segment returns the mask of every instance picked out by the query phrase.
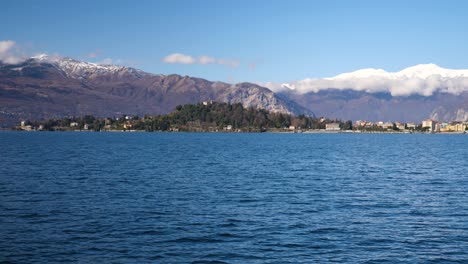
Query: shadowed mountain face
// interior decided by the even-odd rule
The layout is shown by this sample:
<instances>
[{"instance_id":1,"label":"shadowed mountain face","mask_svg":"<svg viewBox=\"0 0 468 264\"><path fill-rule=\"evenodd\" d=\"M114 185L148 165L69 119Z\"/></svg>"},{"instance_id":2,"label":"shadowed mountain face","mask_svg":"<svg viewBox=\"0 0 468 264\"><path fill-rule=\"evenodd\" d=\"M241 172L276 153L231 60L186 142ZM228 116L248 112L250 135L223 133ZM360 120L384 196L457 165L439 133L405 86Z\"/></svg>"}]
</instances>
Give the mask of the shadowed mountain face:
<instances>
[{"instance_id":1,"label":"shadowed mountain face","mask_svg":"<svg viewBox=\"0 0 468 264\"><path fill-rule=\"evenodd\" d=\"M165 114L174 110L177 105L181 104L196 103L209 100L233 103L241 103L246 107L264 108L270 111L297 114L313 114L312 112L285 98L280 97L268 89L251 83L240 83L235 85L219 82L212 82L202 79L176 75L161 75L151 74L131 68L112 65L99 65L68 59L52 59L43 56L34 58L17 65L0 64L0 126L10 126L24 119L37 120L37 119L68 116L82 116L88 114L103 117L119 116L123 114L136 115L144 115Z\"/></svg>"},{"instance_id":2,"label":"shadowed mountain face","mask_svg":"<svg viewBox=\"0 0 468 264\"><path fill-rule=\"evenodd\" d=\"M464 121L468 120L468 93L462 93L458 95L443 93L436 93L431 96L411 95L413 96L393 96L389 93L369 93L361 91L329 89L316 92L311 92L303 94L290 90L282 91L279 95L283 97L296 102L302 106L313 110L316 116L323 116L331 118L338 118L346 120L392 121L413 122L420 122L424 119L430 118L435 120L446 121L456 120L460 121Z\"/></svg>"}]
</instances>

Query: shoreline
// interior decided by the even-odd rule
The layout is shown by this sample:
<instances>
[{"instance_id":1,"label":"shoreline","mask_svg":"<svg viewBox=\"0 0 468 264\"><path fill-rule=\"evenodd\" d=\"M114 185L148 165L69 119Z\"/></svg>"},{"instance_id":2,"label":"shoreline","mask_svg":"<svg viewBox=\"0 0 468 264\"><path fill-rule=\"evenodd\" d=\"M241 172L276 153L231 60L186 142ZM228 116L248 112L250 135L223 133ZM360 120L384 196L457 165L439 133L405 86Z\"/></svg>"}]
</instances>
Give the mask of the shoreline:
<instances>
[{"instance_id":1,"label":"shoreline","mask_svg":"<svg viewBox=\"0 0 468 264\"><path fill-rule=\"evenodd\" d=\"M105 130L101 131L85 130L57 130L53 131L45 130L32 130L28 131L26 130L4 129L0 129L0 133L3 132L46 132L51 132L68 133L72 132L83 133L156 133L214 133L235 134L264 133L287 134L413 134L436 135L438 134L443 135L463 135L468 133L466 132L413 132L405 131L401 132L395 131L357 131L359 130L352 131L348 130L336 131L316 130L294 131L281 131L277 130L263 131L155 131L133 130Z\"/></svg>"}]
</instances>

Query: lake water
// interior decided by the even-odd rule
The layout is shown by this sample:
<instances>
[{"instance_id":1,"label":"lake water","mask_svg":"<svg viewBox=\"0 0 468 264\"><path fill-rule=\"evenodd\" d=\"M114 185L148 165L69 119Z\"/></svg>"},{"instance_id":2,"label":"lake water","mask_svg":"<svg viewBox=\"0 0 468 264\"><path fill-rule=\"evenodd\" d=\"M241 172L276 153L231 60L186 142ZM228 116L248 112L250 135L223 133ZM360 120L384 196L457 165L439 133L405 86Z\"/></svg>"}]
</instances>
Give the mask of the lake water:
<instances>
[{"instance_id":1,"label":"lake water","mask_svg":"<svg viewBox=\"0 0 468 264\"><path fill-rule=\"evenodd\" d=\"M0 262L29 263L70 262L95 263L125 262L144 263L318 263L338 262L358 263L468 263L468 135L318 134L108 133L35 133L1 132L0 140Z\"/></svg>"}]
</instances>

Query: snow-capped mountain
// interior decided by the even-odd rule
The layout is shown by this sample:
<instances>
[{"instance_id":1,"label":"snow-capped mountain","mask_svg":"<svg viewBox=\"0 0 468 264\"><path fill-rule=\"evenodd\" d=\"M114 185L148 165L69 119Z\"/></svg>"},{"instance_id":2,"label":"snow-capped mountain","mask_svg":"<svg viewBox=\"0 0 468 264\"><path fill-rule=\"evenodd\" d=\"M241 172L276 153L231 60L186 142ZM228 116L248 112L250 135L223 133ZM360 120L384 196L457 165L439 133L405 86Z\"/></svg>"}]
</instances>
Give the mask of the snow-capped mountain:
<instances>
[{"instance_id":1,"label":"snow-capped mountain","mask_svg":"<svg viewBox=\"0 0 468 264\"><path fill-rule=\"evenodd\" d=\"M382 69L372 69L374 68L364 69L348 73L340 74L334 77L325 78L329 80L348 79L355 79L377 77L392 79L410 79L414 78L425 79L432 76L439 76L443 78L449 78L468 77L468 70L464 70L448 69L442 68L435 64L421 64L406 68L398 72L388 72Z\"/></svg>"},{"instance_id":2,"label":"snow-capped mountain","mask_svg":"<svg viewBox=\"0 0 468 264\"><path fill-rule=\"evenodd\" d=\"M41 54L30 58L30 61L38 63L48 63L53 65L65 73L66 76L72 78L91 78L98 77L104 75L110 76L111 75L118 77L124 77L128 75L132 75L134 77L142 77L149 74L137 69L116 65L107 65L81 61L66 57L50 56L46 54Z\"/></svg>"},{"instance_id":3,"label":"snow-capped mountain","mask_svg":"<svg viewBox=\"0 0 468 264\"><path fill-rule=\"evenodd\" d=\"M388 72L382 69L363 69L348 73L339 74L333 77L323 78L310 78L280 85L266 86L278 90L295 88L293 89L300 93L317 92L323 90L333 89L363 91L373 93L387 92L394 96L408 96L415 95L430 96L437 92L454 94L458 94L468 91L468 70L445 69L440 67L435 64L420 64L415 66L409 67L397 72Z\"/></svg>"},{"instance_id":4,"label":"snow-capped mountain","mask_svg":"<svg viewBox=\"0 0 468 264\"><path fill-rule=\"evenodd\" d=\"M249 83L230 84L219 82L212 82L198 78L176 75L161 75L148 73L128 67L115 65L105 65L45 55L40 55L17 64L0 64L0 125L10 124L21 119L33 119L63 116L91 114L104 117L125 114L163 114L172 111L177 105L211 100L234 103L241 103L245 106L261 108L276 112L306 114L351 120L365 119L371 121L404 121L419 122L424 119L431 118L442 121L459 120L468 120L468 71L444 69L434 64L422 64L407 68L397 72L389 72L379 69L365 69L328 78L316 79L307 79L295 82L282 84L283 88L274 92L260 85Z\"/></svg>"},{"instance_id":5,"label":"snow-capped mountain","mask_svg":"<svg viewBox=\"0 0 468 264\"><path fill-rule=\"evenodd\" d=\"M329 117L355 120L362 119L373 121L384 120L420 122L422 119L429 118L446 121L456 120L461 121L468 121L468 70L446 69L434 64L420 64L395 72L389 72L382 69L363 69L326 78L309 78L293 82L279 84L269 83L265 86L275 91L282 96L314 111L316 115Z\"/></svg>"},{"instance_id":6,"label":"snow-capped mountain","mask_svg":"<svg viewBox=\"0 0 468 264\"><path fill-rule=\"evenodd\" d=\"M250 83L231 84L219 82L211 82L207 80L187 76L173 75L162 75L147 73L133 68L115 65L103 65L75 60L70 58L63 58L40 55L17 64L0 64L0 126L8 126L16 123L21 119L36 119L66 116L82 116L88 114L104 117L118 116L123 114L140 115L165 114L174 110L177 105L198 103L204 101L214 101L234 103L241 103L246 107L262 108L274 112L292 113L297 114L303 113L312 114L310 111L287 99L278 96L269 89Z\"/></svg>"}]
</instances>

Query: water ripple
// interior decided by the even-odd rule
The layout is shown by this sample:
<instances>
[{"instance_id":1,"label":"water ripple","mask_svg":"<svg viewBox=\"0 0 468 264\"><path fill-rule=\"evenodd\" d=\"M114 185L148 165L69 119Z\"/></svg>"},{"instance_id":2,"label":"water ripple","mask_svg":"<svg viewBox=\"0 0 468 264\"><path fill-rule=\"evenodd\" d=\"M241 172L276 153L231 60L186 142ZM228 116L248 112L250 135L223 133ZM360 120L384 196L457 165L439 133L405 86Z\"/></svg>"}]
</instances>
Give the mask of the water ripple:
<instances>
[{"instance_id":1,"label":"water ripple","mask_svg":"<svg viewBox=\"0 0 468 264\"><path fill-rule=\"evenodd\" d=\"M468 156L466 135L441 135L267 134L143 133L0 133L0 250L0 262L25 263L73 262L202 263L319 263L339 262L354 263L465 263L468 258Z\"/></svg>"}]
</instances>

